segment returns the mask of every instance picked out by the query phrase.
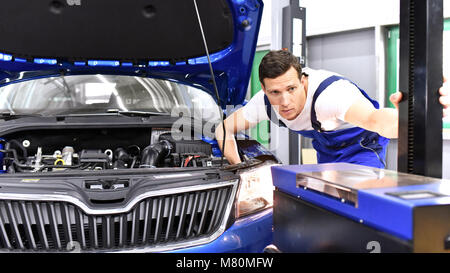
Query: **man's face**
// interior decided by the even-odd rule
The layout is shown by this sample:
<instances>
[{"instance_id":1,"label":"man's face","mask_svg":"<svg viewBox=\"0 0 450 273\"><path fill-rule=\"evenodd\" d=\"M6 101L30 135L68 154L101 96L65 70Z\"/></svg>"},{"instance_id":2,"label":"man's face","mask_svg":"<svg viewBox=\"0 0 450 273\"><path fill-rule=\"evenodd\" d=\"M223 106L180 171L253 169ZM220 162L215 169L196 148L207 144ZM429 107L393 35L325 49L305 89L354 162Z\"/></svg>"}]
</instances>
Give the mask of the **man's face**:
<instances>
[{"instance_id":1,"label":"man's face","mask_svg":"<svg viewBox=\"0 0 450 273\"><path fill-rule=\"evenodd\" d=\"M272 79L270 78L265 78L262 87L270 102L278 111L281 116L282 117L288 120L294 120L302 111L306 101L306 91L305 89L306 77L302 75L302 80L300 80L297 72L293 66L287 71L278 77Z\"/></svg>"}]
</instances>

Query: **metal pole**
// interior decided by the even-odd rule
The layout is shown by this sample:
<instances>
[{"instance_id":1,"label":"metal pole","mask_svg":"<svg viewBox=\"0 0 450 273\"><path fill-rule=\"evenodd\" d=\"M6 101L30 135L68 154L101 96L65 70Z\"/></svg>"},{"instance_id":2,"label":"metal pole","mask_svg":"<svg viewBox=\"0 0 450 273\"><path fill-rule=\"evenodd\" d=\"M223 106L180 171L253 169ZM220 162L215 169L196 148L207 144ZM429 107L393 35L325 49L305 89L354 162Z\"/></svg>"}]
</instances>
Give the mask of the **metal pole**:
<instances>
[{"instance_id":1,"label":"metal pole","mask_svg":"<svg viewBox=\"0 0 450 273\"><path fill-rule=\"evenodd\" d=\"M439 101L438 88L442 86L443 40L443 0L401 0L400 5L400 65L399 88L404 94L402 101L399 105L399 129L398 152L398 171L440 178L442 177L442 107Z\"/></svg>"},{"instance_id":2,"label":"metal pole","mask_svg":"<svg viewBox=\"0 0 450 273\"><path fill-rule=\"evenodd\" d=\"M305 8L299 7L299 0L290 0L289 6L283 8L282 31L282 48L286 49L291 52L298 57L302 66L304 66L306 62L306 48L305 44L306 40L306 12ZM299 155L300 151L299 142L299 135L293 131L289 131L289 164L299 164ZM294 27L294 20L301 20L301 41L296 40L294 46L294 35L299 35L299 33L294 33L294 28L296 32L300 30ZM299 46L301 46L301 50L298 51ZM299 21L295 23L298 26Z\"/></svg>"}]
</instances>

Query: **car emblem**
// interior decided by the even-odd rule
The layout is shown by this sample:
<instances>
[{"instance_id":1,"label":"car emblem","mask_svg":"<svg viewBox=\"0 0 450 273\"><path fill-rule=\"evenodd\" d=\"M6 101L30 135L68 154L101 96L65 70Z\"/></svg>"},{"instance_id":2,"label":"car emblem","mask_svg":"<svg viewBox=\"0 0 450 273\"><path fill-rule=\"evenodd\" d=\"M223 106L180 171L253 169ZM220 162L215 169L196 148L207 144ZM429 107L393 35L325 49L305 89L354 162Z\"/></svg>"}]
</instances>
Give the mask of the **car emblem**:
<instances>
[{"instance_id":1,"label":"car emblem","mask_svg":"<svg viewBox=\"0 0 450 273\"><path fill-rule=\"evenodd\" d=\"M81 6L81 0L66 0L67 4L70 6Z\"/></svg>"}]
</instances>

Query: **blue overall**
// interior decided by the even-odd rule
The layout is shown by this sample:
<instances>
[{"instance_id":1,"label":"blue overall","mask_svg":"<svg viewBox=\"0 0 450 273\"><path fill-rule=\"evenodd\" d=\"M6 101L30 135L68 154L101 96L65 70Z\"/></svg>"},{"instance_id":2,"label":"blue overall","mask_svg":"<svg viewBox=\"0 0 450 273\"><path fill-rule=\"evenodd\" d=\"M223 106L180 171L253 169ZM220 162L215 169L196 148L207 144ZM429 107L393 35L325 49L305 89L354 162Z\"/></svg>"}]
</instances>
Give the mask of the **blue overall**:
<instances>
[{"instance_id":1,"label":"blue overall","mask_svg":"<svg viewBox=\"0 0 450 273\"><path fill-rule=\"evenodd\" d=\"M322 163L343 162L364 165L379 168L385 168L386 149L389 141L390 140L373 132L357 127L332 131L326 131L322 130L321 125L317 118L315 110L315 104L318 97L330 84L341 79L348 80L338 76L331 76L323 81L319 86L315 92L312 100L311 111L311 122L314 130L301 130L296 132L305 137L313 138L312 144L317 153L318 163ZM270 120L282 127L287 127L281 120L276 121L276 116L266 95L264 97L266 110ZM365 92L350 80L351 83L355 85L366 98L378 109L380 105L376 101L371 99Z\"/></svg>"}]
</instances>

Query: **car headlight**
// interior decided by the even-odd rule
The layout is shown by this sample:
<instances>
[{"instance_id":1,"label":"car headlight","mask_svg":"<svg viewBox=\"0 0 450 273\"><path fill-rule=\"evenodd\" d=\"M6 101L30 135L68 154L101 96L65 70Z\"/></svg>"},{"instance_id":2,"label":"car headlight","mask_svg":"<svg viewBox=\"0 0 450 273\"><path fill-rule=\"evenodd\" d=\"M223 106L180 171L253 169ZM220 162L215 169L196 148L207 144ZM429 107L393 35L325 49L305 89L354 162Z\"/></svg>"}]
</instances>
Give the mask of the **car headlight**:
<instances>
[{"instance_id":1,"label":"car headlight","mask_svg":"<svg viewBox=\"0 0 450 273\"><path fill-rule=\"evenodd\" d=\"M238 218L260 210L268 208L273 206L273 192L274 188L272 180L272 176L270 167L277 164L271 164L244 171L240 174L241 179L240 186L237 198L236 209L236 217Z\"/></svg>"}]
</instances>

